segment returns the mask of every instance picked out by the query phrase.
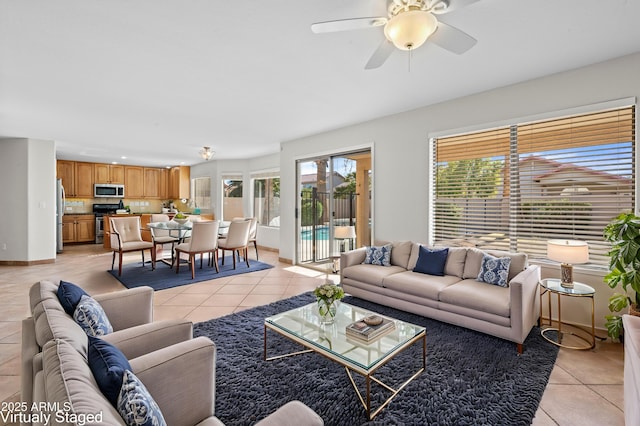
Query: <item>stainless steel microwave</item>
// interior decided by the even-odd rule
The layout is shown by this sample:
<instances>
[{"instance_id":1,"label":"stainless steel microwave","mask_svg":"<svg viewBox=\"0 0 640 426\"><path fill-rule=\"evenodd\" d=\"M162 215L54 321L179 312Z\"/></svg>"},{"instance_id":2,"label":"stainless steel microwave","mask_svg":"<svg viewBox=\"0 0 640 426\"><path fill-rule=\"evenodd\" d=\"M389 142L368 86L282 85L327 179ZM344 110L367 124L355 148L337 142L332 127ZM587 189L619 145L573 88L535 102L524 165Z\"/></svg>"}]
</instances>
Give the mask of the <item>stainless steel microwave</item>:
<instances>
[{"instance_id":1,"label":"stainless steel microwave","mask_svg":"<svg viewBox=\"0 0 640 426\"><path fill-rule=\"evenodd\" d=\"M125 194L124 189L124 185L120 184L94 184L94 198L124 198Z\"/></svg>"}]
</instances>

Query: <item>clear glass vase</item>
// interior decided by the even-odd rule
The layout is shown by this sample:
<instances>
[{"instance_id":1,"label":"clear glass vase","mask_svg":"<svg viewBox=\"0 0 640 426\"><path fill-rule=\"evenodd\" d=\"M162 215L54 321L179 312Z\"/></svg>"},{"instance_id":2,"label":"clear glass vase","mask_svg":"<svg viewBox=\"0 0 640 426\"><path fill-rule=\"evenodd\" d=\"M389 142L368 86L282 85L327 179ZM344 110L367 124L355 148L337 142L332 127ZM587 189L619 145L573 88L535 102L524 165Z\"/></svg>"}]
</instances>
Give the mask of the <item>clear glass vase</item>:
<instances>
[{"instance_id":1,"label":"clear glass vase","mask_svg":"<svg viewBox=\"0 0 640 426\"><path fill-rule=\"evenodd\" d=\"M338 300L328 299L318 299L317 301L321 324L331 324L334 322L337 311Z\"/></svg>"}]
</instances>

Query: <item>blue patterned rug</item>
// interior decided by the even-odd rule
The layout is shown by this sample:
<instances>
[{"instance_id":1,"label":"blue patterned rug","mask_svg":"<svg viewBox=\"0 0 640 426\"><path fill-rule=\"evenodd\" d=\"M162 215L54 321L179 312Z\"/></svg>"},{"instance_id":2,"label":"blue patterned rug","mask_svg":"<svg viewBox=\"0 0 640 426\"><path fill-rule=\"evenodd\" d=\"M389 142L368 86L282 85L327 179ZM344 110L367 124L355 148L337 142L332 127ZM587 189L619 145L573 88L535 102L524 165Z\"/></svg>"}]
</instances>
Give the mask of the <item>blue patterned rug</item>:
<instances>
[{"instance_id":1,"label":"blue patterned rug","mask_svg":"<svg viewBox=\"0 0 640 426\"><path fill-rule=\"evenodd\" d=\"M344 298L346 303L427 327L427 365L425 371L405 387L373 421L367 421L365 412L352 387L343 367L317 354L311 353L270 361L263 361L264 318L315 301L311 292L195 325L194 335L210 337L217 345L215 413L228 426L254 424L291 399L299 399L316 411L324 420L326 425L531 425L557 356L558 348L542 339L539 328L534 327L524 344L524 353L518 357L515 343L351 297ZM415 371L419 365L421 345L413 345L380 369L376 375L395 386L407 378L406 371ZM269 354L285 353L301 349L286 338L269 333Z\"/></svg>"},{"instance_id":2,"label":"blue patterned rug","mask_svg":"<svg viewBox=\"0 0 640 426\"><path fill-rule=\"evenodd\" d=\"M219 261L219 273L217 273L214 267L207 266L207 257L205 256L202 270L200 267L200 262L198 256L195 266L195 279L191 278L190 266L186 264L180 266L180 270L177 274L174 266L173 270L169 265L157 261L155 270L152 270L150 262L145 263L143 267L141 262L131 263L123 265L123 269L122 276L118 276L117 259L114 269L107 271L122 283L125 287L130 288L145 286L151 286L155 291L160 290L225 277L268 269L274 266L251 259L249 269L244 261L237 262L235 271L233 268L233 261L230 255L225 257L225 263L223 266L221 258Z\"/></svg>"}]
</instances>

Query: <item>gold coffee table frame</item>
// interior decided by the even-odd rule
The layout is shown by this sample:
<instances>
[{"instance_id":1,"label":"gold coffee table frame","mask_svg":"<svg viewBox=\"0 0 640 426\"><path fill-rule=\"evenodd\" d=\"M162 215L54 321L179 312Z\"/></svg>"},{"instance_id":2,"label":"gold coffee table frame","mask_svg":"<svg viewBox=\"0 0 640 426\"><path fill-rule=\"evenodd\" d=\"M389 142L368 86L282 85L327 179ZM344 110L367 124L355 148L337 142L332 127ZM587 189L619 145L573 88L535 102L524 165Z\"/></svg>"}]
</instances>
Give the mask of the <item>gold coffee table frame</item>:
<instances>
[{"instance_id":1,"label":"gold coffee table frame","mask_svg":"<svg viewBox=\"0 0 640 426\"><path fill-rule=\"evenodd\" d=\"M357 341L346 336L345 327L352 322L357 321L372 313L370 311L344 303L340 303L335 323L330 325L321 325L317 313L317 305L314 303L264 319L264 360L269 361L311 352L315 352L343 366L356 393L366 412L368 420L372 420L383 408L387 406L398 393L426 369L426 328L396 320L396 329L369 343ZM390 386L374 376L376 371L406 349L422 340L422 365L405 381L397 387ZM301 345L307 349L290 353L268 357L267 352L268 329ZM373 410L371 400L371 387L373 381L392 394L380 405ZM361 392L354 380L352 372L362 375L365 380L365 393Z\"/></svg>"}]
</instances>

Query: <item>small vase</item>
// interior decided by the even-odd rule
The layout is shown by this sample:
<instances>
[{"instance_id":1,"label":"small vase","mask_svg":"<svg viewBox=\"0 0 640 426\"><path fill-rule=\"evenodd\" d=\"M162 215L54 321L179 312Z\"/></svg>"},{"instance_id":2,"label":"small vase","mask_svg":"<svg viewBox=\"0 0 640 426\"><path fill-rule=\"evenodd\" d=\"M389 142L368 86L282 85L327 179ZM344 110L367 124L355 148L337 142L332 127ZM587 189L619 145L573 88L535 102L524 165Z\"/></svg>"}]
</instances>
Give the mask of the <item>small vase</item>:
<instances>
[{"instance_id":1,"label":"small vase","mask_svg":"<svg viewBox=\"0 0 640 426\"><path fill-rule=\"evenodd\" d=\"M332 324L336 316L338 300L330 300L318 299L317 301L321 324Z\"/></svg>"}]
</instances>

